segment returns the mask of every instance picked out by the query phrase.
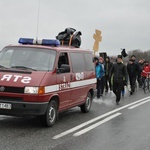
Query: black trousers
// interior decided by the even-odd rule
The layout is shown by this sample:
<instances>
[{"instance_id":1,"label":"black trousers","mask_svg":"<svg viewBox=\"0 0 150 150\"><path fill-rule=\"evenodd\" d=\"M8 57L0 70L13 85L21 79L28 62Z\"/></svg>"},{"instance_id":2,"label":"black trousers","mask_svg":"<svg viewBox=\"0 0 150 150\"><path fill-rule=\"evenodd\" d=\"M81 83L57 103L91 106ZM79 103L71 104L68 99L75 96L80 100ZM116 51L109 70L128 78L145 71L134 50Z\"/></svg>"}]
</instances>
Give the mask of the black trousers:
<instances>
[{"instance_id":1,"label":"black trousers","mask_svg":"<svg viewBox=\"0 0 150 150\"><path fill-rule=\"evenodd\" d=\"M140 89L141 88L143 84L142 80L142 76L140 74L137 79Z\"/></svg>"},{"instance_id":2,"label":"black trousers","mask_svg":"<svg viewBox=\"0 0 150 150\"><path fill-rule=\"evenodd\" d=\"M130 83L131 87L131 91L134 92L135 91L135 87L136 79L138 77L134 76L129 76Z\"/></svg>"},{"instance_id":3,"label":"black trousers","mask_svg":"<svg viewBox=\"0 0 150 150\"><path fill-rule=\"evenodd\" d=\"M102 96L104 92L105 83L106 81L105 82L105 77L104 75L101 79L101 92L100 92Z\"/></svg>"},{"instance_id":4,"label":"black trousers","mask_svg":"<svg viewBox=\"0 0 150 150\"><path fill-rule=\"evenodd\" d=\"M113 91L116 96L116 102L119 102L121 97L121 92L124 85L123 81L121 82L119 82L113 81Z\"/></svg>"},{"instance_id":5,"label":"black trousers","mask_svg":"<svg viewBox=\"0 0 150 150\"><path fill-rule=\"evenodd\" d=\"M105 84L107 92L108 90L108 84L109 82L109 87L111 91L112 89L111 80L112 79L108 77L110 76L105 76Z\"/></svg>"},{"instance_id":6,"label":"black trousers","mask_svg":"<svg viewBox=\"0 0 150 150\"><path fill-rule=\"evenodd\" d=\"M97 98L100 98L101 92L101 80L99 79L97 79Z\"/></svg>"}]
</instances>

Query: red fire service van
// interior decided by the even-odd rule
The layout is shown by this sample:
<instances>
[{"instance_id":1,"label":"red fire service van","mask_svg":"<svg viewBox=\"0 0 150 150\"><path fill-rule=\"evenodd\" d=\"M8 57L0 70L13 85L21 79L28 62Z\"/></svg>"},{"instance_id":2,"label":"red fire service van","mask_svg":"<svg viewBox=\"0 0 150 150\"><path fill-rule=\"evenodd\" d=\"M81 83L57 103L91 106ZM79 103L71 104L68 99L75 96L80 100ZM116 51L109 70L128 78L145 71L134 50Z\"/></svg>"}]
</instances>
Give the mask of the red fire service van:
<instances>
[{"instance_id":1,"label":"red fire service van","mask_svg":"<svg viewBox=\"0 0 150 150\"><path fill-rule=\"evenodd\" d=\"M58 113L60 112L76 106L80 106L82 112L86 113L90 110L92 102L94 95L94 90L96 86L96 82L94 66L92 60L92 51L68 46L59 46L60 42L57 40L49 40L45 39L36 41L33 39L23 38L19 38L19 45L14 45L6 46L0 53L0 115L21 116L40 116L42 124L48 126L54 125L57 118Z\"/></svg>"}]
</instances>

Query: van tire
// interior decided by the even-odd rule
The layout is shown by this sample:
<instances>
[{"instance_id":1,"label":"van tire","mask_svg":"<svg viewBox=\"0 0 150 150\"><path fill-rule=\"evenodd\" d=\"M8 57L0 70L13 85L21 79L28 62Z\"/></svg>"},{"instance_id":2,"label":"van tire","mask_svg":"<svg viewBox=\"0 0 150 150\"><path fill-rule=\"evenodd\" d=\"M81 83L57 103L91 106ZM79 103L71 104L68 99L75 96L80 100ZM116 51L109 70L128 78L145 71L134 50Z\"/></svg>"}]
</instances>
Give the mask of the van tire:
<instances>
[{"instance_id":1,"label":"van tire","mask_svg":"<svg viewBox=\"0 0 150 150\"><path fill-rule=\"evenodd\" d=\"M57 118L58 110L58 105L56 101L55 100L51 100L50 103L49 103L45 114L41 116L41 121L42 125L46 126L47 127L52 127L55 123Z\"/></svg>"},{"instance_id":2,"label":"van tire","mask_svg":"<svg viewBox=\"0 0 150 150\"><path fill-rule=\"evenodd\" d=\"M84 104L80 106L82 114L83 113L88 113L90 110L92 103L92 97L90 92L89 92L86 98L86 102Z\"/></svg>"}]
</instances>

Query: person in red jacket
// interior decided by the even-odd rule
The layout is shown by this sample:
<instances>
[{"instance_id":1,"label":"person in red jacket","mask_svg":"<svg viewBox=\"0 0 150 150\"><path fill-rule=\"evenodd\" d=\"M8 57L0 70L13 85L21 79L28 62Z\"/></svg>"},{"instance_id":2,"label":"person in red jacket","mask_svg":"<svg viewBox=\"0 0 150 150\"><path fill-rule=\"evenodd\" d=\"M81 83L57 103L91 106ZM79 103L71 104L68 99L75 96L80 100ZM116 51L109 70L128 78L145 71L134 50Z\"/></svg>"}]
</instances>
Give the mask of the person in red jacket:
<instances>
[{"instance_id":1,"label":"person in red jacket","mask_svg":"<svg viewBox=\"0 0 150 150\"><path fill-rule=\"evenodd\" d=\"M143 84L145 80L148 75L149 73L150 75L150 63L147 61L145 61L143 69L141 73L142 79Z\"/></svg>"}]
</instances>

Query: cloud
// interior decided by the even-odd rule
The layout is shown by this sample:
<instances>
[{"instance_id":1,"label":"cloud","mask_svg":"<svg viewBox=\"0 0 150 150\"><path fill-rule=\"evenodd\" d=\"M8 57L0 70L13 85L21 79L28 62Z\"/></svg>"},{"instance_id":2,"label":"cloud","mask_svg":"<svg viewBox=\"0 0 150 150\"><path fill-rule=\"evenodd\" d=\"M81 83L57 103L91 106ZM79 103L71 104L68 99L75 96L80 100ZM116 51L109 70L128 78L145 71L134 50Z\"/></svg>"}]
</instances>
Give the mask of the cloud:
<instances>
[{"instance_id":1,"label":"cloud","mask_svg":"<svg viewBox=\"0 0 150 150\"><path fill-rule=\"evenodd\" d=\"M116 0L111 1L101 0L102 1L96 0L93 1L89 0L78 0L74 1L62 0L64 1L56 0L40 0L40 4L39 21L37 26L38 19L38 10L39 0L28 0L24 1L16 0L11 1L9 0L0 0L0 16L1 20L0 29L0 40L1 38L0 46L1 48L6 45L12 43L16 43L20 37L36 37L37 35L41 38L54 38L61 31L68 27L73 27L82 32L82 47L85 48L92 49L94 42L93 35L96 29L102 30L102 41L100 45L99 51L106 51L109 55L116 54L120 53L120 48L126 48L128 52L128 50L139 49L146 50L150 49L149 43L150 27L149 28L150 20L150 0L128 0L124 1ZM38 25L38 34L37 31L37 27Z\"/></svg>"}]
</instances>

